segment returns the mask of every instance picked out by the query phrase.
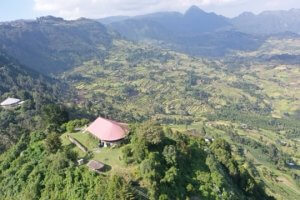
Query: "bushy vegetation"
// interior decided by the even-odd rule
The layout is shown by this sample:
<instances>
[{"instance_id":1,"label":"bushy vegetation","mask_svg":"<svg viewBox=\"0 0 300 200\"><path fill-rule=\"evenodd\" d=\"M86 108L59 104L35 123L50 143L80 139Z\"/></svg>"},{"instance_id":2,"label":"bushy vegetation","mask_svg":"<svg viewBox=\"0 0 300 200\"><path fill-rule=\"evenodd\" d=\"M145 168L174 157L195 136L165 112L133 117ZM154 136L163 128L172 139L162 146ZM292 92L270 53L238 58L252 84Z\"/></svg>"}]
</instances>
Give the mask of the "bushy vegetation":
<instances>
[{"instance_id":1,"label":"bushy vegetation","mask_svg":"<svg viewBox=\"0 0 300 200\"><path fill-rule=\"evenodd\" d=\"M122 40L116 40L107 59L101 62L94 60L85 63L81 66L64 74L63 79L75 85L80 92L82 99L82 104L91 115L109 116L114 119L129 122L141 122L152 119L177 128L189 135L201 135L209 137L224 137L238 149L232 154L241 158L240 164L247 165L252 162L251 169L258 170L254 177L268 185L267 189L270 194L277 195L276 198L284 198L283 194L276 191L285 191L291 200L299 189L296 185L297 170L286 166L289 161L297 162L300 156L297 150L299 135L299 125L298 114L299 104L297 100L300 94L297 83L300 73L298 65L277 66L273 63L258 58L261 52L265 54L273 54L268 49L269 42L259 50L251 53L243 52L239 56L227 57L223 60L216 60L200 59L146 45L137 44ZM233 132L237 131L238 136L232 136L230 131L219 131L214 124L225 124L233 127ZM278 176L277 181L266 174L260 165L268 165L267 169ZM124 150L128 163L132 160L133 153L126 146ZM288 181L292 187L286 187L279 179ZM274 149L278 152L273 159L270 154ZM201 124L208 125L203 132ZM156 55L164 58L163 63ZM80 79L71 79L77 76L83 77ZM253 163L253 157L258 158ZM288 170L288 179L285 175ZM159 52L154 54L154 50ZM138 60L135 55L139 55ZM153 56L150 60L149 55Z\"/></svg>"},{"instance_id":2,"label":"bushy vegetation","mask_svg":"<svg viewBox=\"0 0 300 200\"><path fill-rule=\"evenodd\" d=\"M279 199L296 199L299 195L299 139L300 135L299 114L299 85L300 69L297 63L285 62L285 56L279 56L280 62L276 59L268 60L273 54L297 52L280 44L277 49L273 46L282 43L282 39L273 43L271 39L256 52L241 52L237 55L219 60L193 57L145 44L140 44L113 38L102 25L86 19L68 22L58 18L46 17L33 22L33 26L40 27L38 31L42 36L48 31L56 33L50 47L37 52L38 48L32 47L34 56L26 56L25 51L17 51L17 56L23 63L34 63L30 67L38 69L43 72L56 72L69 69L57 77L61 80L47 77L28 69L3 53L0 54L0 95L2 101L7 97L18 97L26 102L15 109L0 109L0 154L0 191L0 199L141 199L147 196L152 199L271 199L266 193L273 195ZM97 154L97 141L87 136L80 138L80 129L98 116L132 124L131 133L122 146L115 149L106 149ZM111 169L101 175L88 171L86 167L77 165L78 156L88 159L93 158L109 163ZM63 136L74 133L82 143L87 141L90 152L85 155L73 146L65 143ZM56 32L54 23L63 29L69 26L72 37L65 38ZM14 28L1 25L0 32L12 32L12 39L16 33ZM8 48L9 53L18 48L13 45L25 42L16 40ZM100 36L95 38L93 33L81 34L91 28ZM77 96L67 84L76 87ZM68 45L63 44L65 39L72 42ZM25 21L21 28L29 26ZM0 43L8 41L0 37ZM286 42L293 46L296 41ZM107 161L111 156L116 156L111 160ZM49 27L43 26L49 22ZM221 41L224 35L220 33ZM23 60L28 57L33 60Z\"/></svg>"},{"instance_id":3,"label":"bushy vegetation","mask_svg":"<svg viewBox=\"0 0 300 200\"><path fill-rule=\"evenodd\" d=\"M0 106L0 153L2 152L10 146L17 142L21 135L28 133L36 128L43 126L43 120L41 120L40 114L43 110L44 106L52 102L62 102L65 96L72 96L68 86L59 81L39 74L21 65L15 60L3 53L0 53L0 90L1 102L8 97L18 98L25 102L22 105L15 109L5 109Z\"/></svg>"},{"instance_id":4,"label":"bushy vegetation","mask_svg":"<svg viewBox=\"0 0 300 200\"><path fill-rule=\"evenodd\" d=\"M250 175L245 168L237 163L232 156L230 146L225 140L219 139L213 142L210 146L205 143L204 139L198 138L188 137L178 132L174 132L170 129L165 130L159 125L154 122L146 122L136 127L136 128L131 134L131 141L127 146L123 147L123 155L124 161L130 165L139 164L139 175L148 191L151 199L187 199L195 197L203 199L273 199L265 194L263 189Z\"/></svg>"},{"instance_id":5,"label":"bushy vegetation","mask_svg":"<svg viewBox=\"0 0 300 200\"><path fill-rule=\"evenodd\" d=\"M67 146L56 149L56 151L47 151L47 143L49 143L49 139L53 137L53 134L48 135L46 140L39 140L36 134L32 133L30 137L25 135L21 139L17 144L3 155L4 159L0 161L0 198L4 200L13 199L80 199L84 200L99 199L107 200L122 199L127 199L132 196L130 187L122 177L114 175L110 178L91 172L86 167L80 167L76 165L77 155ZM60 139L56 137L55 140Z\"/></svg>"},{"instance_id":6,"label":"bushy vegetation","mask_svg":"<svg viewBox=\"0 0 300 200\"><path fill-rule=\"evenodd\" d=\"M111 44L113 36L102 24L98 23L93 20L83 19L71 21L67 21L56 17L49 16L39 18L31 22L19 22L17 21L7 25L0 25L0 46L5 47L5 51L19 60L23 64L44 74L50 73L61 72L80 64L85 61L95 58L100 59L104 59Z\"/></svg>"},{"instance_id":7,"label":"bushy vegetation","mask_svg":"<svg viewBox=\"0 0 300 200\"><path fill-rule=\"evenodd\" d=\"M136 191L146 189L150 199L183 199L195 197L206 199L273 199L266 195L262 189L242 166L237 163L232 156L229 144L223 140L217 140L209 146L200 138L190 138L178 132L174 132L170 129L165 129L156 123L152 122L146 122L139 125L135 125L130 134L130 142L123 147L123 160L129 165L138 165L137 171L138 177L129 177L129 181L118 175L111 174L107 177L90 171L84 166L77 166L78 154L72 150L72 145L62 146L59 137L59 133L50 133L38 131L23 135L17 144L3 155L0 160L0 199L22 198L29 199L101 199L105 200L124 199L139 199L140 197ZM133 183L138 182L138 187Z\"/></svg>"}]
</instances>

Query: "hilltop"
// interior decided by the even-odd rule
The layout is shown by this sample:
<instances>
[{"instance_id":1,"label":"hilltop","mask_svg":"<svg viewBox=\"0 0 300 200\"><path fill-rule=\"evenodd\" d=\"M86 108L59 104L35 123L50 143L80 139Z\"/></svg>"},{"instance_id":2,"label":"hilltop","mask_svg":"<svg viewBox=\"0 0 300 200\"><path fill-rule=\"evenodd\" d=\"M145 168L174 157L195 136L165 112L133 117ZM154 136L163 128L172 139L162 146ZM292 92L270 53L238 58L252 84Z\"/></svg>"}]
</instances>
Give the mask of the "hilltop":
<instances>
[{"instance_id":1,"label":"hilltop","mask_svg":"<svg viewBox=\"0 0 300 200\"><path fill-rule=\"evenodd\" d=\"M24 196L29 199L137 199L180 199L184 198L223 199L273 199L297 199L299 192L300 89L300 47L299 34L291 32L256 33L246 30L239 30L230 19L193 7L183 14L175 12L159 13L133 17L118 17L101 20L105 25L90 19L66 20L51 16L30 20L19 20L0 24L0 69L0 90L1 100L7 97L16 97L26 101L24 105L11 110L0 109L0 135L1 139L0 172L0 198L7 199ZM87 124L99 116L128 124L132 130L120 146L104 149L99 147L99 142L82 131ZM108 165L108 170L101 175L88 171L87 166L77 166L79 157L88 161L94 159ZM75 137L90 150L85 154L66 139L68 134ZM243 16L254 17L248 13ZM272 11L265 15L274 15Z\"/></svg>"},{"instance_id":2,"label":"hilltop","mask_svg":"<svg viewBox=\"0 0 300 200\"><path fill-rule=\"evenodd\" d=\"M109 49L112 41L112 36L103 25L92 20L82 18L82 19L71 21L64 20L56 17L49 16L47 17L43 17L30 21L16 21L0 24L0 48L17 59L23 64L28 66L35 70L45 74L60 71L60 72L80 64L85 61L95 58L100 59L105 57L106 53Z\"/></svg>"},{"instance_id":3,"label":"hilltop","mask_svg":"<svg viewBox=\"0 0 300 200\"><path fill-rule=\"evenodd\" d=\"M37 116L41 111L43 105L53 102L63 102L64 97L69 96L70 98L72 93L69 86L56 79L44 76L33 70L26 67L13 58L9 56L4 52L0 52L0 98L1 103L6 97L13 97L21 99L24 103L15 110L0 108L0 153L1 153L16 143L24 133L25 135L30 131L40 126L40 122Z\"/></svg>"},{"instance_id":4,"label":"hilltop","mask_svg":"<svg viewBox=\"0 0 300 200\"><path fill-rule=\"evenodd\" d=\"M267 57L274 55L268 50L272 48L279 55L286 53L280 46L274 47L276 41L285 42L275 38L265 43L261 49L251 52L240 52L234 57L222 60L201 59L149 45L143 45L121 40L114 42L109 55L101 64L96 59L86 63L63 74L62 79L75 85L81 95L86 109L97 115L110 116L115 119L131 122L139 122L148 119L156 120L163 124L167 124L177 130L201 137L206 136L227 138L237 150L237 155L241 156L242 162L248 161L257 166L258 173L266 173L266 168L258 167L264 163L269 163L268 172L276 173L276 176L289 182L293 187L287 188L278 182L275 190L268 176L257 175L258 179L266 181L270 191L280 199L280 194L275 192L278 188L290 195L297 190L297 178L293 180L285 176L285 168L278 163L286 163L290 160L298 160L300 155L296 153L299 135L299 102L300 90L298 81L300 74L298 64L275 60L264 59L259 56L263 54ZM274 161L267 152L271 151L275 144L276 157ZM259 160L253 160L259 152L264 155ZM297 170L289 169L291 174L297 174ZM282 164L288 168L287 164Z\"/></svg>"}]
</instances>

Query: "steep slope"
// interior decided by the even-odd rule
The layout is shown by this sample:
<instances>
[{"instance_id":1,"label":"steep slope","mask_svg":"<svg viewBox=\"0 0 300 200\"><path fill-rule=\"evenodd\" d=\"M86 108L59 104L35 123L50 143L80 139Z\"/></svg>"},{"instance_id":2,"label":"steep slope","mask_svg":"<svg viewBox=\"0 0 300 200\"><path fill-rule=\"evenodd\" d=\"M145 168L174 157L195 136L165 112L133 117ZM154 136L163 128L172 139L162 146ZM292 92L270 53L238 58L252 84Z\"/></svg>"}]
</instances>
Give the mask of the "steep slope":
<instances>
[{"instance_id":1,"label":"steep slope","mask_svg":"<svg viewBox=\"0 0 300 200\"><path fill-rule=\"evenodd\" d=\"M272 53L270 49L277 53L287 51L285 48L297 47L296 40L287 41L291 46L286 46L283 39L275 42L269 41L259 51L247 52L241 52L237 55L219 60L200 59L149 45L143 45L122 40L115 40L110 53L103 63L93 60L86 63L65 73L63 78L76 86L82 98L82 106L95 115L108 116L114 119L130 122L136 122L148 119L156 120L173 128L184 132L189 135L226 138L234 147L236 156L240 158L240 162L249 167L258 181L262 181L268 186L268 191L279 199L295 199L299 192L299 174L296 168L289 167L287 163L292 161L298 164L300 155L297 151L299 144L300 133L299 114L300 106L299 102L300 94L300 69L298 63L282 63L259 58L260 53ZM278 182L279 179L289 183L289 188L282 182ZM272 178L272 174L276 174L277 179ZM282 42L282 46L275 45Z\"/></svg>"},{"instance_id":2,"label":"steep slope","mask_svg":"<svg viewBox=\"0 0 300 200\"><path fill-rule=\"evenodd\" d=\"M92 20L85 19L81 19L73 21L66 21L60 18L48 16L39 18L33 21L26 21L22 20L18 21L4 23L0 25L0 48L4 49L7 53L16 58L22 63L36 70L45 74L51 72L55 72L62 71L79 64L86 60L89 60L93 58L102 59L105 57L107 51L110 47L112 38L111 34L107 31L105 27L99 23Z\"/></svg>"},{"instance_id":3,"label":"steep slope","mask_svg":"<svg viewBox=\"0 0 300 200\"><path fill-rule=\"evenodd\" d=\"M31 94L36 93L36 95L43 95L45 99L57 99L58 92L63 89L67 88L67 86L62 84L57 80L44 76L33 70L28 68L27 66L22 65L16 60L10 56L9 57L6 53L0 52L0 83L1 81L0 90L0 95L2 100L4 96L14 95L18 96L18 93L26 92ZM46 92L42 90L48 90ZM66 87L64 88L62 86Z\"/></svg>"},{"instance_id":4,"label":"steep slope","mask_svg":"<svg viewBox=\"0 0 300 200\"><path fill-rule=\"evenodd\" d=\"M252 51L258 49L265 41L266 37L252 35L240 32L232 31L220 31L218 32L203 33L203 34L186 37L187 36L179 37L177 38L176 42L166 45L164 45L165 47L179 51L193 56L216 57L224 57L231 54L232 52L241 51Z\"/></svg>"},{"instance_id":5,"label":"steep slope","mask_svg":"<svg viewBox=\"0 0 300 200\"><path fill-rule=\"evenodd\" d=\"M141 16L131 17L131 18L110 23L108 26L117 31L126 38L137 41L153 41L158 42L161 46L187 53L192 55L203 56L222 56L234 50L254 50L260 46L265 39L262 37L258 37L232 30L232 26L229 19L214 13L207 13L195 6L193 6L185 12L185 14L174 12L167 12L157 13Z\"/></svg>"},{"instance_id":6,"label":"steep slope","mask_svg":"<svg viewBox=\"0 0 300 200\"><path fill-rule=\"evenodd\" d=\"M4 154L0 155L0 198L4 200L9 199L45 199L86 200L99 199L103 200L124 199L130 195L130 186L124 179L118 176L111 176L111 179L106 175L100 175L90 171L85 166L80 166L76 165L77 154L70 150L72 146L65 146L55 153L49 153L45 147L46 132L39 130L23 136L17 144ZM8 176L12 171L14 173Z\"/></svg>"},{"instance_id":7,"label":"steep slope","mask_svg":"<svg viewBox=\"0 0 300 200\"><path fill-rule=\"evenodd\" d=\"M244 59L242 60L248 60L248 62L250 62L254 60L259 60L263 62L272 62L275 64L286 64L297 65L300 61L300 35L295 34L291 33L281 33L279 34L275 34L269 37L268 38L256 51L248 52L237 52L235 53ZM234 61L237 62L237 60Z\"/></svg>"},{"instance_id":8,"label":"steep slope","mask_svg":"<svg viewBox=\"0 0 300 200\"><path fill-rule=\"evenodd\" d=\"M193 27L187 31L178 29L174 34L163 25L148 19L149 26L155 26L155 32L149 32L150 37L163 38L164 47L176 49L195 55L222 55L233 49L244 50L255 49L250 52L238 51L230 57L213 60L195 57L149 45L112 38L106 47L94 48L93 44L86 42L86 34L78 35L82 50L67 39L74 36L73 32L66 34L66 28L82 21L65 21L61 19L48 17L40 19L42 24L49 23L50 27L62 26L60 33L57 28L48 36L65 33L67 37L60 37L62 51L67 50L67 54L45 47L32 39L32 43L41 45L28 55L36 59L44 52L53 56L40 58L48 62L59 59L62 68L49 69L52 65L47 65L40 67L40 63L32 67L43 72L68 70L61 74L61 79L76 87L79 95L80 107L93 116L103 116L126 122L138 123L150 119L163 124L169 136L160 138L157 129L137 127L138 132L132 134L132 140L126 146L127 158L134 163L133 183L143 180L144 187L150 189L153 199L179 198L188 195L196 194L205 199L259 198L253 178L249 178L248 171L259 185L265 185L268 193L281 200L298 199L300 178L299 170L300 156L299 150L300 132L300 95L299 38L293 36L287 39L286 35L270 38L265 42L259 37L234 31L217 31L216 26L206 27L210 32L193 35L191 32L202 32L201 28ZM127 191L128 188L118 188L106 183L106 178L91 174L83 166L78 168L73 164L76 160L68 150L71 146L64 146L55 153L46 152L44 138L48 131L42 130L27 135L22 133L27 133L41 122L38 112L41 105L62 98L68 101L73 98L64 96L63 88L59 82L36 73L3 54L0 58L0 91L1 99L12 95L27 100L28 103L16 110L0 110L0 151L14 144L22 134L26 136L10 151L0 157L0 198L25 197L29 199L90 199L96 199L101 191L101 198L106 200L109 195ZM83 53L78 62L74 60L64 67L65 55ZM176 24L178 13L169 13L167 24ZM191 20L194 16L203 15L196 7L188 11ZM24 43L20 46L16 43L11 49L26 50L32 44ZM25 32L21 28L21 33L28 38L34 37L34 31ZM85 44L92 46L92 54L84 53ZM118 164L125 159L121 155L115 157ZM159 19L165 13L154 14L150 17ZM92 149L93 153L102 152L94 149L99 147L97 141ZM35 25L38 21L15 22ZM144 40L143 35L137 33L138 40ZM229 145L217 138L227 139ZM98 27L99 23L86 20ZM173 161L179 155L179 164ZM122 181L118 180L114 182L121 186ZM65 38L71 45L64 45ZM3 25L11 27L14 22ZM207 138L210 142L205 143L203 137ZM144 21L141 21L140 27L144 27ZM88 33L88 27L81 33ZM213 137L217 142L211 142Z\"/></svg>"},{"instance_id":9,"label":"steep slope","mask_svg":"<svg viewBox=\"0 0 300 200\"><path fill-rule=\"evenodd\" d=\"M237 30L248 33L255 34L273 34L285 32L289 32L300 33L300 9L293 9L286 11L266 11L261 13L257 15L248 12L244 13L237 17L229 21L234 25Z\"/></svg>"},{"instance_id":10,"label":"steep slope","mask_svg":"<svg viewBox=\"0 0 300 200\"><path fill-rule=\"evenodd\" d=\"M193 6L183 14L175 12L167 12L155 13L147 15L134 17L120 21L111 23L110 26L116 30L123 35L129 38L134 40L141 39L150 39L165 40L170 37L186 36L190 36L197 35L202 33L215 31L230 26L225 17L216 15L215 13L207 13L195 6ZM160 34L156 33L160 30Z\"/></svg>"},{"instance_id":11,"label":"steep slope","mask_svg":"<svg viewBox=\"0 0 300 200\"><path fill-rule=\"evenodd\" d=\"M156 114L161 117L164 116L168 119L178 115L191 118L224 106L233 104L240 105L242 104L252 112L261 112L265 114L270 114L271 110L270 105L264 102L262 97L258 97L252 98L251 91L242 92L240 89L235 88L232 84L240 79L235 73L228 70L231 65L227 66L217 60L212 60L193 58L183 54L170 51L149 45L145 45L137 44L123 40L117 40L114 44L110 53L106 60L102 63L95 60L90 61L79 67L66 72L63 76L69 82L75 84L82 93L90 97L89 100L95 100L98 102L92 104L97 107L99 102L113 101L116 106L121 109L144 117L152 117ZM260 109L256 110L252 104L257 103ZM242 100L249 96L249 101ZM155 101L150 97L155 96ZM147 108L142 105L149 105Z\"/></svg>"},{"instance_id":12,"label":"steep slope","mask_svg":"<svg viewBox=\"0 0 300 200\"><path fill-rule=\"evenodd\" d=\"M97 21L105 25L110 24L114 22L122 21L131 18L128 16L113 16L111 17L107 17L99 19Z\"/></svg>"},{"instance_id":13,"label":"steep slope","mask_svg":"<svg viewBox=\"0 0 300 200\"><path fill-rule=\"evenodd\" d=\"M5 98L10 97L19 98L25 102L20 108L9 110L5 110L0 107L0 153L16 142L17 142L21 135L39 125L36 120L35 116L44 104L55 101L56 102L62 101L62 99L70 94L69 87L61 82L42 75L20 64L15 60L8 56L4 53L0 52L0 101L2 102Z\"/></svg>"},{"instance_id":14,"label":"steep slope","mask_svg":"<svg viewBox=\"0 0 300 200\"><path fill-rule=\"evenodd\" d=\"M92 200L96 199L103 200L134 200L147 199L151 200L164 199L185 199L190 198L236 200L258 199L263 200L274 200L266 194L262 186L258 184L245 168L234 159L229 144L223 140L217 140L211 145L206 144L202 138L189 137L177 132L172 133L172 130L164 131L162 126L149 122L141 124L136 124L131 133L132 140L124 143L122 147L108 148L100 148L96 146L98 153L104 151L109 153L117 151L122 152L119 156L114 153L109 156L113 159L119 160L117 164L105 165L109 169L113 167L120 167L115 171L109 170L98 173L91 171L84 165L77 165L76 162L79 156L74 145L68 143L62 144L57 133L47 135L43 130L37 131L23 137L15 146L0 157L0 199L39 199ZM97 154L94 149L89 152L80 156L87 160ZM54 147L49 152L49 141L52 137L56 138ZM89 139L94 141L97 145L95 138ZM102 161L107 163L109 159ZM125 166L125 170L119 170Z\"/></svg>"}]
</instances>

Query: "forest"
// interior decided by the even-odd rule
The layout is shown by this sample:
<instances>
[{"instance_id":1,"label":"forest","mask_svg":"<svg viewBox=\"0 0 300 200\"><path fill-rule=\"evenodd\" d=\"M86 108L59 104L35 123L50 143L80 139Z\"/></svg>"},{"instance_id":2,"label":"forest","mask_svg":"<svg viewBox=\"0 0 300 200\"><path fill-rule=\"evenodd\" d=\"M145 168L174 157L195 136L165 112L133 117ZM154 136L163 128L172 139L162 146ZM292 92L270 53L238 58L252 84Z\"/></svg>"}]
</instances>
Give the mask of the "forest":
<instances>
[{"instance_id":1,"label":"forest","mask_svg":"<svg viewBox=\"0 0 300 200\"><path fill-rule=\"evenodd\" d=\"M143 199L136 191L139 187L147 192L149 199L187 199L197 196L207 199L274 199L266 195L261 184L257 183L245 168L234 160L229 143L221 139L214 141L211 145L207 145L203 138L190 138L178 132L174 132L169 128L165 128L153 121L149 121L133 126L125 144L122 148L122 162L129 166L138 165L135 177L125 177L115 174L108 176L106 174L100 175L91 172L83 166L77 166L78 153L73 150L74 146L70 145L64 146L61 141L60 135L64 132L63 127L71 127L70 123L65 124L68 120L66 112L56 105L49 105L45 110L43 115L46 128L23 135L13 148L1 155L0 172L1 187L0 192L1 199L21 198L32 199ZM49 125L62 128L59 130L50 127ZM57 118L62 119L57 122Z\"/></svg>"},{"instance_id":2,"label":"forest","mask_svg":"<svg viewBox=\"0 0 300 200\"><path fill-rule=\"evenodd\" d=\"M299 151L300 133L300 68L297 59L299 55L300 41L299 36L255 36L234 32L215 32L211 35L204 34L198 35L199 41L208 42L206 47L195 43L189 50L183 43L193 42L192 36L180 41L177 35L175 44L133 41L110 29L119 24L107 26L90 19L68 20L49 16L30 21L17 21L0 24L0 102L10 97L22 100L23 104L13 108L0 107L0 200L22 199L87 200L143 199L158 200L237 199L254 200L267 199L292 200L300 197L300 155ZM99 146L99 141L83 131L98 117L126 123L130 131L118 146L104 148ZM86 161L95 160L104 163L107 169L100 174L90 170L86 164L78 164L80 159ZM214 50L227 41L226 35L231 36L229 41L243 39L245 47L235 43L219 52ZM75 137L88 151L84 152L69 141L68 136ZM201 51L210 55L200 56L192 53Z\"/></svg>"}]
</instances>

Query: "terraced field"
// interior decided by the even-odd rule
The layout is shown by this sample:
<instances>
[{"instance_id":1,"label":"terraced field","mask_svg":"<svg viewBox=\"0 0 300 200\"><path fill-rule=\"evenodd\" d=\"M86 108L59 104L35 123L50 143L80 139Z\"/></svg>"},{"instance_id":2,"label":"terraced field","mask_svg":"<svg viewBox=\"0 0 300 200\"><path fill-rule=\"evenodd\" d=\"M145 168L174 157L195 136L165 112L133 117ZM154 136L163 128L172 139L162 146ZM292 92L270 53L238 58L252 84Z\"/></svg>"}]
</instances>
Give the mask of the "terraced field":
<instances>
[{"instance_id":1,"label":"terraced field","mask_svg":"<svg viewBox=\"0 0 300 200\"><path fill-rule=\"evenodd\" d=\"M235 59L229 61L189 57L183 54L146 45L138 44L120 40L114 42L114 47L105 61L92 60L64 74L62 78L74 84L78 90L81 98L81 105L87 107L90 112L97 115L108 116L124 121L133 122L148 119L155 119L172 128L196 136L208 136L225 138L232 143L236 155L254 174L258 181L262 181L268 187L268 192L274 195L279 199L295 199L300 195L299 180L300 175L299 168L291 168L286 163L293 162L300 165L299 143L300 135L300 65L278 61L260 59L258 55L271 55L289 53L298 54L298 41L281 41L291 46L287 48L280 44L280 40L271 39L256 52L239 52ZM246 61L231 62L242 58Z\"/></svg>"}]
</instances>

